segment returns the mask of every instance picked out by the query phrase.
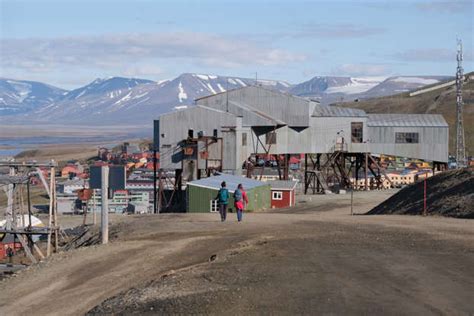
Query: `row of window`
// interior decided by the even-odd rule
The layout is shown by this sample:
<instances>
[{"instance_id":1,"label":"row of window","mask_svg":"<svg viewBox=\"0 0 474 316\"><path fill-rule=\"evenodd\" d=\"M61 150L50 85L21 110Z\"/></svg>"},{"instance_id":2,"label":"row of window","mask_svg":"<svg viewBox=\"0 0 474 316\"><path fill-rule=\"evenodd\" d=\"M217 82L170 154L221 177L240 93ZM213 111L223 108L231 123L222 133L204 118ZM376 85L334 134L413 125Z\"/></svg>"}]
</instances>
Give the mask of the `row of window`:
<instances>
[{"instance_id":1,"label":"row of window","mask_svg":"<svg viewBox=\"0 0 474 316\"><path fill-rule=\"evenodd\" d=\"M413 132L408 133L402 132L396 132L395 135L395 143L419 143L419 133Z\"/></svg>"},{"instance_id":2,"label":"row of window","mask_svg":"<svg viewBox=\"0 0 474 316\"><path fill-rule=\"evenodd\" d=\"M419 143L419 133L413 132L395 132L395 143ZM363 122L351 122L351 137L352 143L363 143ZM277 139L277 135L275 131L265 134L265 144L268 145L272 144L276 144ZM242 146L247 146L247 133L242 133Z\"/></svg>"}]
</instances>

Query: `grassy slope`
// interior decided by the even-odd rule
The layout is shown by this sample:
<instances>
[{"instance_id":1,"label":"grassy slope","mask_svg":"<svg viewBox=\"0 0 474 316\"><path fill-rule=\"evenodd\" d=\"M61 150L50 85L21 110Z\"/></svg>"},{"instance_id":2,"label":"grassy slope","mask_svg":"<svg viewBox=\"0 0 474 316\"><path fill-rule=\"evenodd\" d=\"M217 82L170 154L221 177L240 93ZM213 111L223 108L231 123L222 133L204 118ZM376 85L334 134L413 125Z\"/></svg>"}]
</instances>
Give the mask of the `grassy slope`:
<instances>
[{"instance_id":1,"label":"grassy slope","mask_svg":"<svg viewBox=\"0 0 474 316\"><path fill-rule=\"evenodd\" d=\"M384 97L370 99L357 102L351 102L336 104L340 106L363 109L368 113L415 113L442 114L449 124L450 144L450 153L454 153L456 132L455 128L456 114L456 88L454 86L446 88L440 89L412 97L405 93ZM465 83L463 88L464 112L464 124L466 145L466 149L469 155L474 155L474 80Z\"/></svg>"}]
</instances>

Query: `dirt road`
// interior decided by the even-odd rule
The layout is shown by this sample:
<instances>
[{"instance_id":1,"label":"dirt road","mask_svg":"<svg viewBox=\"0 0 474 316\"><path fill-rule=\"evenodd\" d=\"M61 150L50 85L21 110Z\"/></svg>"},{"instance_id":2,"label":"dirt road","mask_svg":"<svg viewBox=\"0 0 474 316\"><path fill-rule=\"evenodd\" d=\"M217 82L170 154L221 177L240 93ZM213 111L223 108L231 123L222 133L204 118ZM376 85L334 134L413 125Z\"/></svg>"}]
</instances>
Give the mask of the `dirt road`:
<instances>
[{"instance_id":1,"label":"dirt road","mask_svg":"<svg viewBox=\"0 0 474 316\"><path fill-rule=\"evenodd\" d=\"M244 222L238 224L231 213L230 222L220 223L216 214L170 214L155 216L132 216L118 222L110 245L84 248L61 254L0 284L0 312L7 315L90 314L223 313L243 314L256 313L403 314L474 314L474 226L472 221L447 218L400 216L349 216L349 196L308 196L294 209L244 215ZM390 192L370 192L355 194L355 211L362 214L389 196Z\"/></svg>"}]
</instances>

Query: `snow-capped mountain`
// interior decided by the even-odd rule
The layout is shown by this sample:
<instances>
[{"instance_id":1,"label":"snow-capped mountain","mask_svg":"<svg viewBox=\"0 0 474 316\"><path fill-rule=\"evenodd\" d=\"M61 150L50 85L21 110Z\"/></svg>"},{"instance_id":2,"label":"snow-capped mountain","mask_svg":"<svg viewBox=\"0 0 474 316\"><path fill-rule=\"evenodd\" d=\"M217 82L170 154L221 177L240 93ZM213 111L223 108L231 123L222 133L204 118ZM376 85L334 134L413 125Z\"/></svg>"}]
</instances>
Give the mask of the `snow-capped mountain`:
<instances>
[{"instance_id":1,"label":"snow-capped mountain","mask_svg":"<svg viewBox=\"0 0 474 316\"><path fill-rule=\"evenodd\" d=\"M364 97L366 98L370 97L374 97L385 96L400 93L407 92L415 90L424 86L435 84L447 80L452 79L452 77L442 76L397 76L388 78L379 84L370 89L365 92Z\"/></svg>"},{"instance_id":2,"label":"snow-capped mountain","mask_svg":"<svg viewBox=\"0 0 474 316\"><path fill-rule=\"evenodd\" d=\"M373 77L315 77L310 80L297 85L291 85L284 81L266 80L259 80L244 78L203 74L185 73L173 79L155 82L148 80L116 77L105 79L97 79L85 86L68 92L44 84L19 81L6 80L0 81L0 107L22 110L0 111L0 115L19 113L18 115L10 115L8 120L15 119L49 123L53 121L83 124L95 124L99 123L116 124L140 123L147 124L154 118L163 113L192 106L195 99L212 94L222 93L229 90L257 84L269 88L313 99L317 99L326 104L338 101L348 101L376 96L388 95L416 89L422 86L437 83L447 77L411 77L405 76L387 78ZM40 85L46 92L41 98L36 85Z\"/></svg>"},{"instance_id":3,"label":"snow-capped mountain","mask_svg":"<svg viewBox=\"0 0 474 316\"><path fill-rule=\"evenodd\" d=\"M98 95L111 92L125 90L123 91L129 90L137 85L149 83L153 83L153 81L149 80L130 78L114 77L104 79L98 78L89 84L83 87L67 92L63 100L74 100L83 97Z\"/></svg>"},{"instance_id":4,"label":"snow-capped mountain","mask_svg":"<svg viewBox=\"0 0 474 316\"><path fill-rule=\"evenodd\" d=\"M437 76L402 76L386 78L387 77L322 77L318 76L307 81L296 85L291 88L289 92L296 95L317 99L326 104L336 101L341 101L352 99L362 99L370 97L390 95L415 90L423 86L437 83L441 81L449 79L449 77Z\"/></svg>"},{"instance_id":5,"label":"snow-capped mountain","mask_svg":"<svg viewBox=\"0 0 474 316\"><path fill-rule=\"evenodd\" d=\"M62 97L65 92L66 91L59 88L39 82L18 80L6 79L0 78L0 115L12 115L26 113L34 110L50 103Z\"/></svg>"},{"instance_id":6,"label":"snow-capped mountain","mask_svg":"<svg viewBox=\"0 0 474 316\"><path fill-rule=\"evenodd\" d=\"M147 80L120 78L98 79L83 87L69 92L61 99L40 108L28 114L27 117L43 120L55 119L59 120L70 118L77 122L118 122L122 121L135 122L147 120L160 114L192 105L195 99L200 97L223 92L229 89L235 89L256 83L254 79L185 73L174 79L155 82ZM281 81L259 80L257 84L284 91L290 87L288 83Z\"/></svg>"}]
</instances>

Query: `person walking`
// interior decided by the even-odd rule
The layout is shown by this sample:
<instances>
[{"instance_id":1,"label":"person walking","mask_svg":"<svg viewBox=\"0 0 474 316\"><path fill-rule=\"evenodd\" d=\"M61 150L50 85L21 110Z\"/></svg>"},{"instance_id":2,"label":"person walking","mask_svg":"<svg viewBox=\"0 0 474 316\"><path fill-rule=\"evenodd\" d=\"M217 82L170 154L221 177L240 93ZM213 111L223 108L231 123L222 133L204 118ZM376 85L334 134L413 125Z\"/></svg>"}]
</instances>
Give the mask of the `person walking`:
<instances>
[{"instance_id":1,"label":"person walking","mask_svg":"<svg viewBox=\"0 0 474 316\"><path fill-rule=\"evenodd\" d=\"M226 220L227 210L229 195L228 189L226 187L226 183L224 180L221 184L221 187L219 191L216 199L218 200L219 204L219 211L221 218L222 223Z\"/></svg>"},{"instance_id":2,"label":"person walking","mask_svg":"<svg viewBox=\"0 0 474 316\"><path fill-rule=\"evenodd\" d=\"M237 218L238 222L241 222L244 208L248 205L248 198L242 184L239 184L236 189L234 193L234 202L237 213Z\"/></svg>"}]
</instances>

